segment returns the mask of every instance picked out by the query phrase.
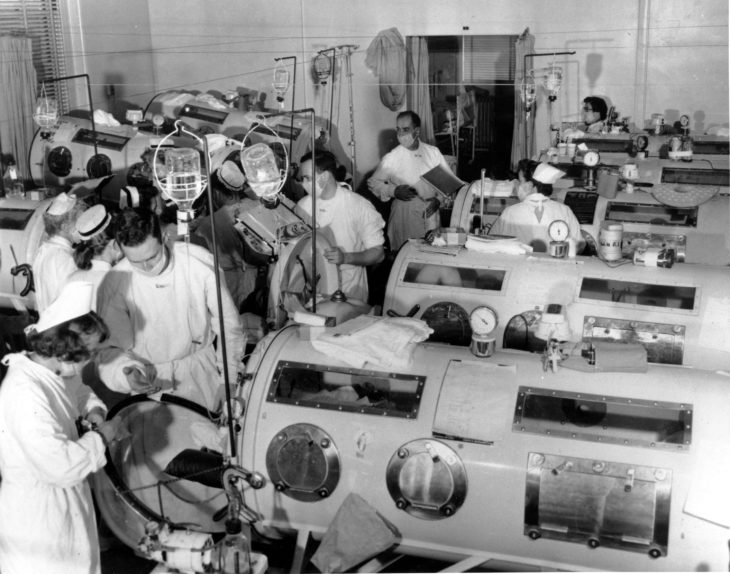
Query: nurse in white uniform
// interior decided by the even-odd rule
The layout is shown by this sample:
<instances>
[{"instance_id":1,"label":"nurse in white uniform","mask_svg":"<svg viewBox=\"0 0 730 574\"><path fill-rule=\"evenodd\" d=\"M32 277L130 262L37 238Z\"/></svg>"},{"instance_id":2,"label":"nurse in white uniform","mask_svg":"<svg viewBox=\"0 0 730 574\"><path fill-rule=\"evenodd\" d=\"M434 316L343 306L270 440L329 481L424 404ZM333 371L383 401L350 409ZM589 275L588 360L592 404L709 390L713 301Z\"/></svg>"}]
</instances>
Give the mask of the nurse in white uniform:
<instances>
[{"instance_id":1,"label":"nurse in white uniform","mask_svg":"<svg viewBox=\"0 0 730 574\"><path fill-rule=\"evenodd\" d=\"M78 370L89 354L80 337L69 328L74 320L87 315L91 309L92 287L90 283L68 283L55 302L42 313L39 322L28 330L29 352L6 355L2 360L9 370L0 387L0 535L0 571L4 574L92 574L100 572L98 538L92 499L87 477L105 464L105 444L114 440L119 422L105 422L104 406L88 387L80 384ZM97 430L79 436L75 422L82 415Z\"/></svg>"},{"instance_id":2,"label":"nurse in white uniform","mask_svg":"<svg viewBox=\"0 0 730 574\"><path fill-rule=\"evenodd\" d=\"M71 274L77 270L73 255L72 245L75 239L75 223L78 216L84 209L84 204L78 201L74 195L63 192L54 198L47 210L43 215L45 231L48 237L40 246L32 262L37 310L42 312L55 300Z\"/></svg>"}]
</instances>

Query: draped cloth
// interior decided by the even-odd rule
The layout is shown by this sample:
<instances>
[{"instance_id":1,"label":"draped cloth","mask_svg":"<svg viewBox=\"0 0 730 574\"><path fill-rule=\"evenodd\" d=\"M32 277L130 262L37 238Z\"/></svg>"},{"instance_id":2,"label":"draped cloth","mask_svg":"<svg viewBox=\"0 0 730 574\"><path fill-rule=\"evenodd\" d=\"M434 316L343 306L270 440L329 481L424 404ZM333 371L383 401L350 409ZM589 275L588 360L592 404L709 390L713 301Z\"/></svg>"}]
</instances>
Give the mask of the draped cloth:
<instances>
[{"instance_id":1,"label":"draped cloth","mask_svg":"<svg viewBox=\"0 0 730 574\"><path fill-rule=\"evenodd\" d=\"M406 47L402 37L398 30L394 27L378 33L367 49L365 65L378 76L380 84L380 100L390 111L395 111L401 108L404 102L406 94Z\"/></svg>"},{"instance_id":2,"label":"draped cloth","mask_svg":"<svg viewBox=\"0 0 730 574\"><path fill-rule=\"evenodd\" d=\"M408 109L415 111L421 119L420 139L427 143L434 143L434 132L429 87L429 55L426 37L407 37L408 46L408 80L407 99Z\"/></svg>"},{"instance_id":3,"label":"draped cloth","mask_svg":"<svg viewBox=\"0 0 730 574\"><path fill-rule=\"evenodd\" d=\"M35 101L36 75L32 59L32 41L30 37L14 35L0 36L0 108L0 152L5 157L12 156L18 169L20 179L30 179L30 167L28 163L28 155L35 129L33 118L33 109Z\"/></svg>"},{"instance_id":4,"label":"draped cloth","mask_svg":"<svg viewBox=\"0 0 730 574\"><path fill-rule=\"evenodd\" d=\"M516 42L516 51L515 68L514 120L511 159L511 169L516 171L518 161L523 158L528 158L533 155L534 139L527 134L534 128L534 110L530 117L530 121L526 119L525 107L521 95L521 85L527 72L525 68L525 55L534 52L535 37L529 33L529 27L518 38ZM528 70L530 65L528 61Z\"/></svg>"}]
</instances>

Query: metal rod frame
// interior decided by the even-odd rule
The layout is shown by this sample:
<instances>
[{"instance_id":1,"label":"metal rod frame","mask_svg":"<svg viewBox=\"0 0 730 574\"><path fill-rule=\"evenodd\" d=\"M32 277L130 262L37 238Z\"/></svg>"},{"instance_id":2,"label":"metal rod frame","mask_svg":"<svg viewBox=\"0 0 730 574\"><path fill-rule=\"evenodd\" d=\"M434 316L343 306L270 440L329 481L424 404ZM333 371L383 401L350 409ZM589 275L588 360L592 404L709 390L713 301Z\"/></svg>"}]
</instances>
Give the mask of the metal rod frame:
<instances>
[{"instance_id":1,"label":"metal rod frame","mask_svg":"<svg viewBox=\"0 0 730 574\"><path fill-rule=\"evenodd\" d=\"M98 155L97 136L97 132L94 117L94 110L91 90L90 85L90 78L88 74L77 74L79 75L74 75L52 78L42 81L41 85L53 82L59 82L74 79L85 78L86 82L89 105L91 116L92 131L94 151L94 156Z\"/></svg>"},{"instance_id":2,"label":"metal rod frame","mask_svg":"<svg viewBox=\"0 0 730 574\"><path fill-rule=\"evenodd\" d=\"M294 110L296 90L297 56L285 56L287 57L273 58L276 62L293 59L294 61L293 69L294 71L293 75L292 90L292 97L290 113L291 113L290 136L289 147L289 151L290 163L291 161L292 147L293 143L294 123Z\"/></svg>"},{"instance_id":3,"label":"metal rod frame","mask_svg":"<svg viewBox=\"0 0 730 574\"><path fill-rule=\"evenodd\" d=\"M316 177L315 164L315 108L303 108L305 109L292 110L288 112L280 112L266 115L266 117L274 117L288 114L289 112L294 118L294 114L310 114L311 118L311 145L312 159L311 178L312 192L310 195L312 203L311 225L312 227L312 275L313 289L312 312L316 313L317 276L316 249L317 226L316 223L316 196L315 181Z\"/></svg>"},{"instance_id":4,"label":"metal rod frame","mask_svg":"<svg viewBox=\"0 0 730 574\"><path fill-rule=\"evenodd\" d=\"M522 83L526 79L527 73L527 66L526 62L528 57L532 58L539 57L565 55L574 55L576 51L562 51L558 52L538 53L528 53L523 56L523 74ZM530 147L527 142L528 121L526 119L524 126L525 148L525 157L529 158ZM532 114L533 120L533 124L534 126L535 113ZM535 101L531 106L535 107Z\"/></svg>"}]
</instances>

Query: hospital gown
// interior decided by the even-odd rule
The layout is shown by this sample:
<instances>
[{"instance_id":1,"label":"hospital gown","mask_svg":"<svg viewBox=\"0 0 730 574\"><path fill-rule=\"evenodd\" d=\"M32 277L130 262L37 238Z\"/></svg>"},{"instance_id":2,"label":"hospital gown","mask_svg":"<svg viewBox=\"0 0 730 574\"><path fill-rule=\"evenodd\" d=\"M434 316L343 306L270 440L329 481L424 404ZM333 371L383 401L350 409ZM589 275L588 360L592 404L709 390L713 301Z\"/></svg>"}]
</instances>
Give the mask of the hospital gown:
<instances>
[{"instance_id":1,"label":"hospital gown","mask_svg":"<svg viewBox=\"0 0 730 574\"><path fill-rule=\"evenodd\" d=\"M321 223L325 235L330 242L348 253L359 252L383 245L384 241L383 229L386 223L370 202L341 184L339 184L334 197L329 200L317 199L317 221ZM368 286L365 266L342 264L340 267L342 279L342 289L347 297L367 302L368 296ZM311 196L306 196L299 201L298 208L311 218Z\"/></svg>"},{"instance_id":2,"label":"hospital gown","mask_svg":"<svg viewBox=\"0 0 730 574\"><path fill-rule=\"evenodd\" d=\"M68 240L59 236L53 236L41 244L32 263L35 290L36 294L36 307L39 312L43 312L57 297L71 274L77 270L73 257L73 248Z\"/></svg>"},{"instance_id":3,"label":"hospital gown","mask_svg":"<svg viewBox=\"0 0 730 574\"><path fill-rule=\"evenodd\" d=\"M151 362L156 366L158 381L175 385L175 394L211 409L216 407L216 395L220 387L223 366L220 345L214 346L220 330L215 276L212 255L202 247L176 242L171 245L171 261L160 275L148 276L134 270L126 258L109 271L99 289L98 304L100 313L110 330L109 345L130 353L132 357ZM223 281L221 281L221 293L226 341L228 375L231 383L236 383L237 372L243 370L242 359L245 350L246 340L237 310ZM119 362L108 366L103 361L99 363L100 378L113 390L129 388Z\"/></svg>"},{"instance_id":4,"label":"hospital gown","mask_svg":"<svg viewBox=\"0 0 730 574\"><path fill-rule=\"evenodd\" d=\"M0 387L0 471L2 478L0 485L0 573L5 574L84 574L100 572L97 531L91 493L86 478L105 464L104 443L98 433L90 432L79 438L74 423L78 416L102 404L87 387L74 380L64 379L22 354L11 354L2 359L10 368Z\"/></svg>"},{"instance_id":5,"label":"hospital gown","mask_svg":"<svg viewBox=\"0 0 730 574\"><path fill-rule=\"evenodd\" d=\"M421 179L422 175L439 165L450 171L448 164L438 148L419 141L418 147L414 152L400 145L384 156L375 172L369 180L369 187L377 197L383 201L393 200L395 188L399 185L409 185L417 191L418 195L409 201L394 199L388 224L388 234L391 250L396 251L410 238L423 238L427 231L440 227L440 220L438 211L426 219L424 215L428 205L428 200L436 196L434 188Z\"/></svg>"},{"instance_id":6,"label":"hospital gown","mask_svg":"<svg viewBox=\"0 0 730 574\"><path fill-rule=\"evenodd\" d=\"M568 224L569 232L568 238L573 239L577 245L583 241L579 222L570 208L564 204L536 192L529 195L520 203L507 207L495 222L490 231L490 235L499 235L514 236L521 242L532 246L536 252L546 252L551 239L548 232L550 224L557 220L563 220Z\"/></svg>"}]
</instances>

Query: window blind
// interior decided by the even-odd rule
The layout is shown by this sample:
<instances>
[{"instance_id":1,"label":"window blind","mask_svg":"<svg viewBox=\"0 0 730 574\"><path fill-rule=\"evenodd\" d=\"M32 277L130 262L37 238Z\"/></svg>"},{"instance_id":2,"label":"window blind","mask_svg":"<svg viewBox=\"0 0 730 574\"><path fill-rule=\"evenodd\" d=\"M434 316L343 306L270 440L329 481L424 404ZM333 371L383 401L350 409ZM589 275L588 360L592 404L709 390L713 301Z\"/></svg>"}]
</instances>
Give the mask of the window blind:
<instances>
[{"instance_id":1,"label":"window blind","mask_svg":"<svg viewBox=\"0 0 730 574\"><path fill-rule=\"evenodd\" d=\"M506 82L510 83L514 81L515 60L516 56L515 49L516 36L507 35L503 36L465 36L463 53L464 63L463 75L465 84L488 84L496 82Z\"/></svg>"},{"instance_id":2,"label":"window blind","mask_svg":"<svg viewBox=\"0 0 730 574\"><path fill-rule=\"evenodd\" d=\"M65 55L63 34L65 25L61 8L63 0L0 0L0 34L22 34L32 37L33 53L33 60L39 84L43 81L52 78L66 76ZM69 98L66 82L52 82L46 84L46 95L57 99L60 114L69 112Z\"/></svg>"}]
</instances>

